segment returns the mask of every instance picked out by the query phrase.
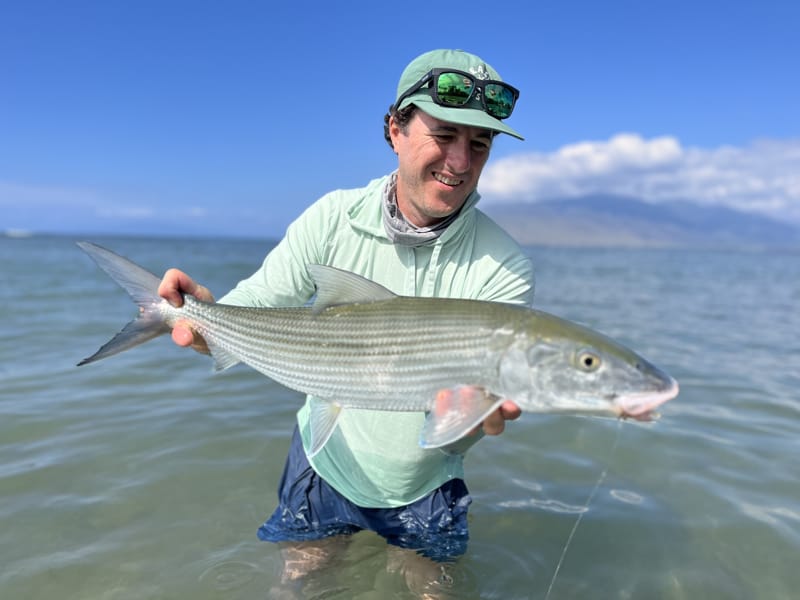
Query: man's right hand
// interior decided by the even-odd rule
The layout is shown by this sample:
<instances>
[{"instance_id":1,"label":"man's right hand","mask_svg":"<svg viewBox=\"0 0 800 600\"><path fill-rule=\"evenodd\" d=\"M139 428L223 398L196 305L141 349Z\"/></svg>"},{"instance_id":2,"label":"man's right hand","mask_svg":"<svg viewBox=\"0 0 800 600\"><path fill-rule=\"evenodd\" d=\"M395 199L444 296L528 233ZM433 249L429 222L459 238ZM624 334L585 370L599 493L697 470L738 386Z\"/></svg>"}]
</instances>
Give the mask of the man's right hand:
<instances>
[{"instance_id":1,"label":"man's right hand","mask_svg":"<svg viewBox=\"0 0 800 600\"><path fill-rule=\"evenodd\" d=\"M163 277L158 289L158 294L169 302L173 307L181 307L184 302L184 295L188 294L202 301L209 302L215 302L214 296L207 288L197 283L185 273L177 269L169 269ZM178 321L172 331L172 339L178 345L184 347L190 347L199 352L209 354L209 350L205 340L184 321Z\"/></svg>"}]
</instances>

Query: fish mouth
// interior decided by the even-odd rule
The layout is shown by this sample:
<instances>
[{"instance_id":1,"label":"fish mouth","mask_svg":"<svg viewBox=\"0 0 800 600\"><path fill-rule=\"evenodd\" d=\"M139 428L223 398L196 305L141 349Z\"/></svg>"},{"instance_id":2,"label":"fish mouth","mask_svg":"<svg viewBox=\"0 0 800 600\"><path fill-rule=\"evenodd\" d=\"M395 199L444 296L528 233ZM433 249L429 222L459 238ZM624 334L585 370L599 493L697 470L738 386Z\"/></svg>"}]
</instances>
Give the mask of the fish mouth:
<instances>
[{"instance_id":1,"label":"fish mouth","mask_svg":"<svg viewBox=\"0 0 800 600\"><path fill-rule=\"evenodd\" d=\"M670 378L665 388L654 392L645 392L622 395L614 399L614 409L618 417L622 419L632 419L640 421L651 421L658 418L658 414L654 409L677 396L679 392L679 383L674 379Z\"/></svg>"}]
</instances>

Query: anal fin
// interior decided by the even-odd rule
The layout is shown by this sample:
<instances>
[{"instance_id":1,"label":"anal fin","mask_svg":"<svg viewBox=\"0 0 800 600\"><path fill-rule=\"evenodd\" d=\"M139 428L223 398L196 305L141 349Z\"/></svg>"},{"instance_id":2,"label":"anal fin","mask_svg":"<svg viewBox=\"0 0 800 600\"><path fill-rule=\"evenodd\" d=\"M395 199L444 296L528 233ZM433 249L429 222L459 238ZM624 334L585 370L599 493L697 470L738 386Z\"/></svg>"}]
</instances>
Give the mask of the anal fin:
<instances>
[{"instance_id":1,"label":"anal fin","mask_svg":"<svg viewBox=\"0 0 800 600\"><path fill-rule=\"evenodd\" d=\"M232 354L226 349L210 340L206 339L206 342L210 353L214 361L214 369L216 372L225 370L241 362L237 357Z\"/></svg>"}]
</instances>

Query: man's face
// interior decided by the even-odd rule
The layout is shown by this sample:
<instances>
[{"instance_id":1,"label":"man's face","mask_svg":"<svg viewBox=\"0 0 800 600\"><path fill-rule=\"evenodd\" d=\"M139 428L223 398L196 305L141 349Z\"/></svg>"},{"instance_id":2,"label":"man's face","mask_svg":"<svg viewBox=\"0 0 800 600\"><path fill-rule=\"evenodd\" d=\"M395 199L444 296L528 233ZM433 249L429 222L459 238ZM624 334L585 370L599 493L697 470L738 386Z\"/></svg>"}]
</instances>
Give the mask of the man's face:
<instances>
[{"instance_id":1,"label":"man's face","mask_svg":"<svg viewBox=\"0 0 800 600\"><path fill-rule=\"evenodd\" d=\"M398 158L397 203L406 220L419 227L431 226L459 209L472 191L476 189L481 172L489 156L492 140L491 130L462 125L439 120L418 109L414 113L405 133L391 119L389 132Z\"/></svg>"}]
</instances>

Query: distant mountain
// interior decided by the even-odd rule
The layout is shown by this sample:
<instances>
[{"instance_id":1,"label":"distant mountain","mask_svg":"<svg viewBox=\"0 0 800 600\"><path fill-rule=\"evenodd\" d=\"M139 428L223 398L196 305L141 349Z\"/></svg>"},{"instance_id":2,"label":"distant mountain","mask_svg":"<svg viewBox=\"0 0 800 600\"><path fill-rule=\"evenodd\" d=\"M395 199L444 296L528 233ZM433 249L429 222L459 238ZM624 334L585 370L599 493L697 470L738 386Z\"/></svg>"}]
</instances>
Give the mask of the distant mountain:
<instances>
[{"instance_id":1,"label":"distant mountain","mask_svg":"<svg viewBox=\"0 0 800 600\"><path fill-rule=\"evenodd\" d=\"M524 245L534 245L651 247L674 246L727 247L752 246L800 246L800 227L777 221L767 217L720 207L704 206L688 202L677 202L653 204L626 197L597 195L578 198L533 203L504 204L487 202L480 207Z\"/></svg>"}]
</instances>

